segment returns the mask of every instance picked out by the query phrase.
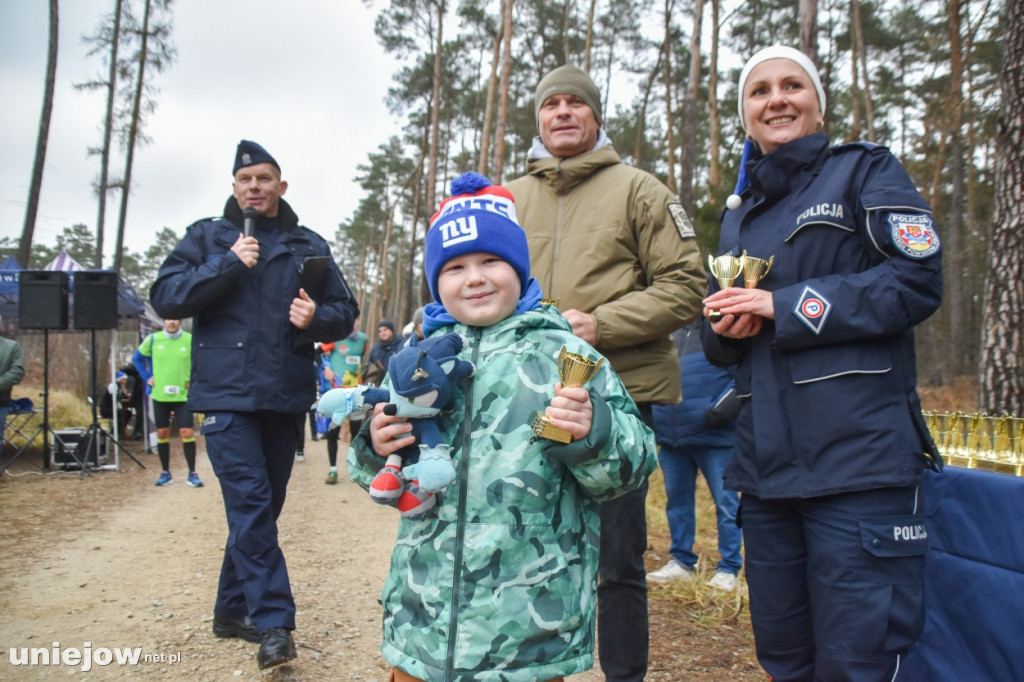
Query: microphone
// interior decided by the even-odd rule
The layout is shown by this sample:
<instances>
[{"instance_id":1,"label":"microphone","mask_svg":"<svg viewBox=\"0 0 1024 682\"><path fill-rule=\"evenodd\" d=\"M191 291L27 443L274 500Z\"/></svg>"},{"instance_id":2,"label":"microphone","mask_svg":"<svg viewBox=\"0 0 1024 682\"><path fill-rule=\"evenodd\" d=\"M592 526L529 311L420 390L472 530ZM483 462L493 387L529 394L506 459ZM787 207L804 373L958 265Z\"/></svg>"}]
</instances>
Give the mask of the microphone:
<instances>
[{"instance_id":1,"label":"microphone","mask_svg":"<svg viewBox=\"0 0 1024 682\"><path fill-rule=\"evenodd\" d=\"M248 237L252 236L255 229L256 222L258 217L258 210L252 206L248 206L243 210L244 230L244 236Z\"/></svg>"}]
</instances>

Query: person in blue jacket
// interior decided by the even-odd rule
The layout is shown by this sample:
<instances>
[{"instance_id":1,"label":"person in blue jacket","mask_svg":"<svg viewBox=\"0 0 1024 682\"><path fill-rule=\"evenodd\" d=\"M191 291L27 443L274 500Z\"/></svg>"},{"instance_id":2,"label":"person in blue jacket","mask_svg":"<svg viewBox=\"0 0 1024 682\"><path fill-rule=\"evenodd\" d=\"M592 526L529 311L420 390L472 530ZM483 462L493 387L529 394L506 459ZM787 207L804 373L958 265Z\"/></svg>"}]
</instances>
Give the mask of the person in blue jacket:
<instances>
[{"instance_id":1,"label":"person in blue jacket","mask_svg":"<svg viewBox=\"0 0 1024 682\"><path fill-rule=\"evenodd\" d=\"M903 656L924 625L922 583L927 536L918 483L925 468L941 469L941 461L922 418L917 392L913 328L934 313L942 299L941 246L930 208L896 158L885 147L864 143L832 145L822 129L826 99L813 63L796 49L774 45L755 54L740 73L739 108L751 153L722 219L718 253L775 260L756 288L711 286L704 313L722 313L701 332L706 354L715 364L736 366L736 390L743 401L737 422L737 445L724 477L726 486L741 492L739 520L743 533L752 622L759 661L775 681L877 681L894 679Z\"/></svg>"},{"instance_id":2,"label":"person in blue jacket","mask_svg":"<svg viewBox=\"0 0 1024 682\"><path fill-rule=\"evenodd\" d=\"M221 637L237 637L261 644L256 659L261 670L294 658L295 605L278 536L277 519L282 510L300 431L315 396L314 341L328 341L348 335L359 309L324 239L299 223L294 210L281 198L287 188L276 160L261 145L242 139L235 152L233 193L220 216L193 223L162 265L150 292L153 308L165 318L193 318L192 369L188 410L205 414L201 427L210 461L222 489L229 530L214 610L213 633ZM255 207L257 214L252 235L245 234L244 208Z\"/></svg>"},{"instance_id":3,"label":"person in blue jacket","mask_svg":"<svg viewBox=\"0 0 1024 682\"><path fill-rule=\"evenodd\" d=\"M698 557L692 550L696 532L695 496L698 470L703 474L716 509L719 559L714 576L707 583L715 588L732 592L737 586L737 575L742 566L742 533L735 523L740 495L723 487L723 471L730 460L735 439L735 418L739 405L736 395L732 369L713 366L705 358L700 339L701 318L672 333L680 358L683 402L669 406L653 406L655 437L660 448L658 455L667 496L666 513L671 537L670 560L661 568L646 575L648 582L666 582L696 578Z\"/></svg>"}]
</instances>

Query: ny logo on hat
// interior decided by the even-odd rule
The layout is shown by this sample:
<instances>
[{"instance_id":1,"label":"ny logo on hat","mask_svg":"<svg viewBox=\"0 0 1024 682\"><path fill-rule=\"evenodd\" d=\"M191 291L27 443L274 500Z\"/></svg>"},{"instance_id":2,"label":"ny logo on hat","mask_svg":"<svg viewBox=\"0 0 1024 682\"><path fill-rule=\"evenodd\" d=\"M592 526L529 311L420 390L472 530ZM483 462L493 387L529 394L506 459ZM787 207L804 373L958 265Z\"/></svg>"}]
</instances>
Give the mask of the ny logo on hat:
<instances>
[{"instance_id":1,"label":"ny logo on hat","mask_svg":"<svg viewBox=\"0 0 1024 682\"><path fill-rule=\"evenodd\" d=\"M459 216L438 226L441 236L443 249L465 242L476 240L478 235L476 216L471 215L467 216Z\"/></svg>"}]
</instances>

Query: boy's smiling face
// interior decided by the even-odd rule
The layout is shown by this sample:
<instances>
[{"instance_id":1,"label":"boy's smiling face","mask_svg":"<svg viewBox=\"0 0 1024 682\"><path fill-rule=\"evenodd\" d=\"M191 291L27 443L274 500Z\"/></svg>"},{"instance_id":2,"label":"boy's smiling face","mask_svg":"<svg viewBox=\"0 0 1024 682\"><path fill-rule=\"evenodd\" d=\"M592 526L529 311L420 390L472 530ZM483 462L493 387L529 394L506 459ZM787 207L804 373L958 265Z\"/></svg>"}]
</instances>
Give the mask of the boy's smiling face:
<instances>
[{"instance_id":1,"label":"boy's smiling face","mask_svg":"<svg viewBox=\"0 0 1024 682\"><path fill-rule=\"evenodd\" d=\"M437 289L441 304L459 322L472 326L487 327L503 320L515 313L521 291L519 276L509 263L496 256L486 253L471 253L455 257L445 263L438 276Z\"/></svg>"}]
</instances>

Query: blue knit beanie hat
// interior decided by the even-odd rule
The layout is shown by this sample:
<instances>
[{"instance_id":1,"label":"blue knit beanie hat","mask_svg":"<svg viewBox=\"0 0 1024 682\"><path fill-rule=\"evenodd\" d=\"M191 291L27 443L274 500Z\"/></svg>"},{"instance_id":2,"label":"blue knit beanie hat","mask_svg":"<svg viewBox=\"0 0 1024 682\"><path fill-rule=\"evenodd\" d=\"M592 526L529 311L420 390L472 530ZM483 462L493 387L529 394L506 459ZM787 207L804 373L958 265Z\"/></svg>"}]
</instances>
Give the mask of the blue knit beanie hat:
<instances>
[{"instance_id":1,"label":"blue knit beanie hat","mask_svg":"<svg viewBox=\"0 0 1024 682\"><path fill-rule=\"evenodd\" d=\"M425 243L425 268L428 284L434 300L440 302L437 290L438 278L443 265L452 258L471 253L490 253L507 262L519 276L522 291L526 291L530 275L529 250L525 233L518 223L513 196L505 187L493 185L485 176L472 172L468 172L451 181L451 197L443 201L431 220Z\"/></svg>"}]
</instances>

